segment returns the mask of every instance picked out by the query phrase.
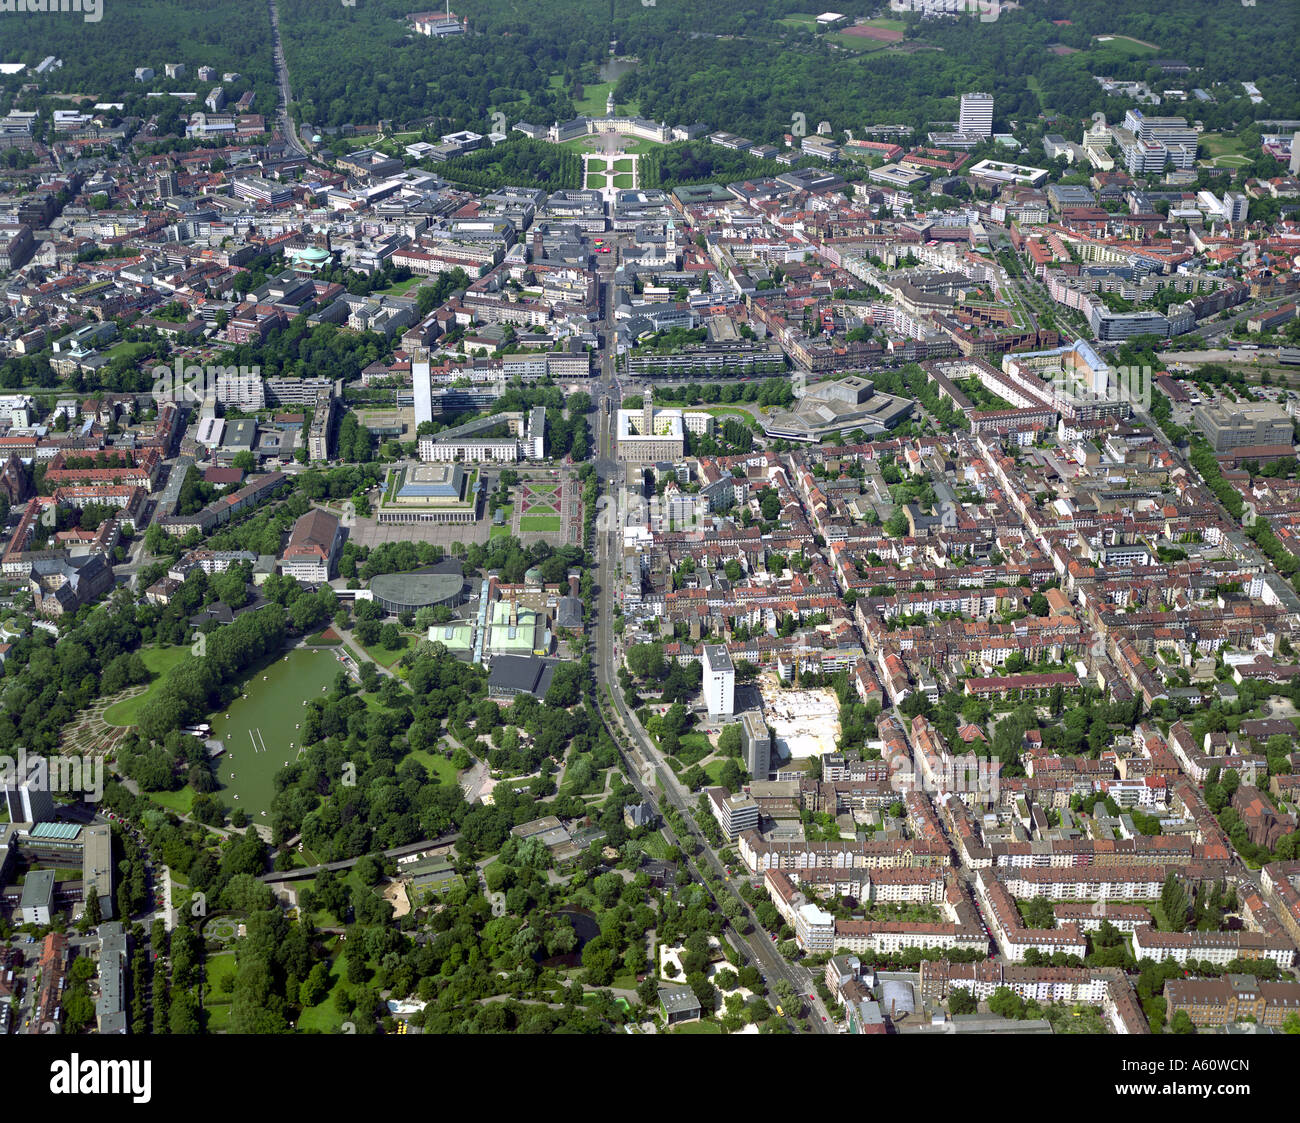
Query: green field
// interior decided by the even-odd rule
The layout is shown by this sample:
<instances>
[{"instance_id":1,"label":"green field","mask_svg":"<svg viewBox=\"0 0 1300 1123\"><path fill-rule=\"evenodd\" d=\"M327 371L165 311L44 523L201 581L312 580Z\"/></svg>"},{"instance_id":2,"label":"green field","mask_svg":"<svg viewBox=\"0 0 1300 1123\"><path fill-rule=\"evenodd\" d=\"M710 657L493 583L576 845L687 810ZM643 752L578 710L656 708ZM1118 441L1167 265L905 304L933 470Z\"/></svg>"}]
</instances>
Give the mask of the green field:
<instances>
[{"instance_id":1,"label":"green field","mask_svg":"<svg viewBox=\"0 0 1300 1123\"><path fill-rule=\"evenodd\" d=\"M256 671L245 685L246 695L232 701L227 712L212 715L213 737L225 744L226 751L216 762L221 799L232 809L239 805L254 821L267 809L274 794L273 777L302 747L298 730L305 701L327 692L342 667L333 649L297 649Z\"/></svg>"},{"instance_id":2,"label":"green field","mask_svg":"<svg viewBox=\"0 0 1300 1123\"><path fill-rule=\"evenodd\" d=\"M837 43L841 48L862 53L870 53L886 49L895 44L863 36L849 35L840 32L826 34L825 39L829 42Z\"/></svg>"},{"instance_id":3,"label":"green field","mask_svg":"<svg viewBox=\"0 0 1300 1123\"><path fill-rule=\"evenodd\" d=\"M338 1031L344 1021L338 1010L335 999L336 992L345 985L339 969L339 961L336 957L331 963L330 976L330 991L319 1005L303 1009L296 1026L297 1032L333 1033Z\"/></svg>"},{"instance_id":4,"label":"green field","mask_svg":"<svg viewBox=\"0 0 1300 1123\"><path fill-rule=\"evenodd\" d=\"M204 1005L207 1016L205 1029L210 1033L226 1032L231 1013L231 992L220 988L223 980L233 979L237 969L235 952L231 951L208 955L205 964L206 986L204 990Z\"/></svg>"},{"instance_id":5,"label":"green field","mask_svg":"<svg viewBox=\"0 0 1300 1123\"><path fill-rule=\"evenodd\" d=\"M1238 137L1229 134L1213 133L1203 133L1199 138L1199 145L1210 158L1231 155L1242 155L1245 151L1245 146Z\"/></svg>"},{"instance_id":6,"label":"green field","mask_svg":"<svg viewBox=\"0 0 1300 1123\"><path fill-rule=\"evenodd\" d=\"M712 751L712 746L706 734L699 732L688 732L682 734L679 739L680 747L698 752L702 751L707 752Z\"/></svg>"},{"instance_id":7,"label":"green field","mask_svg":"<svg viewBox=\"0 0 1300 1123\"><path fill-rule=\"evenodd\" d=\"M722 1034L722 1027L714 1022L695 1021L685 1023L675 1028L673 1032L679 1034L693 1034L716 1035Z\"/></svg>"},{"instance_id":8,"label":"green field","mask_svg":"<svg viewBox=\"0 0 1300 1123\"><path fill-rule=\"evenodd\" d=\"M408 753L408 758L415 760L422 764L431 775L441 782L453 784L457 781L458 772L450 760L439 753L432 753L425 750L416 750Z\"/></svg>"},{"instance_id":9,"label":"green field","mask_svg":"<svg viewBox=\"0 0 1300 1123\"><path fill-rule=\"evenodd\" d=\"M583 84L583 97L574 103L579 116L604 117L608 95L615 83L611 82ZM637 115L637 102L616 104L616 112L633 116Z\"/></svg>"},{"instance_id":10,"label":"green field","mask_svg":"<svg viewBox=\"0 0 1300 1123\"><path fill-rule=\"evenodd\" d=\"M560 143L560 147L568 148L581 152L593 152L601 147L601 141L597 136L588 134L576 137Z\"/></svg>"},{"instance_id":11,"label":"green field","mask_svg":"<svg viewBox=\"0 0 1300 1123\"><path fill-rule=\"evenodd\" d=\"M500 527L493 525L490 531L490 539L500 537L508 536L511 532L511 526L513 514L513 504L506 504L500 509L504 511L505 524Z\"/></svg>"},{"instance_id":12,"label":"green field","mask_svg":"<svg viewBox=\"0 0 1300 1123\"><path fill-rule=\"evenodd\" d=\"M620 148L623 152L640 155L651 152L662 147L658 142L642 138L623 137L620 142Z\"/></svg>"},{"instance_id":13,"label":"green field","mask_svg":"<svg viewBox=\"0 0 1300 1123\"><path fill-rule=\"evenodd\" d=\"M621 173L613 176L613 187L620 189L632 189L635 185L635 177L630 173Z\"/></svg>"},{"instance_id":14,"label":"green field","mask_svg":"<svg viewBox=\"0 0 1300 1123\"><path fill-rule=\"evenodd\" d=\"M1102 48L1115 47L1128 50L1136 54L1149 54L1158 52L1160 47L1124 35L1110 35L1108 36L1094 36L1094 42L1100 43Z\"/></svg>"},{"instance_id":15,"label":"green field","mask_svg":"<svg viewBox=\"0 0 1300 1123\"><path fill-rule=\"evenodd\" d=\"M640 843L645 853L656 860L664 860L670 848L669 844L662 834L657 831L645 836Z\"/></svg>"},{"instance_id":16,"label":"green field","mask_svg":"<svg viewBox=\"0 0 1300 1123\"><path fill-rule=\"evenodd\" d=\"M520 532L558 532L562 530L562 519L560 515L525 515L520 518Z\"/></svg>"},{"instance_id":17,"label":"green field","mask_svg":"<svg viewBox=\"0 0 1300 1123\"><path fill-rule=\"evenodd\" d=\"M184 644L172 647L152 647L141 650L140 655L147 668L154 676L145 692L135 697L126 699L111 706L104 713L104 721L111 726L130 726L136 723L140 710L154 693L166 672L186 659L192 657L190 648Z\"/></svg>"},{"instance_id":18,"label":"green field","mask_svg":"<svg viewBox=\"0 0 1300 1123\"><path fill-rule=\"evenodd\" d=\"M402 295L419 285L428 283L428 278L418 275L416 275L404 281L398 282L388 288L375 291L385 295Z\"/></svg>"},{"instance_id":19,"label":"green field","mask_svg":"<svg viewBox=\"0 0 1300 1123\"><path fill-rule=\"evenodd\" d=\"M365 652L374 662L383 667L389 668L404 654L410 645L410 639L406 636L401 636L402 643L396 649L390 650L378 644L362 648Z\"/></svg>"},{"instance_id":20,"label":"green field","mask_svg":"<svg viewBox=\"0 0 1300 1123\"><path fill-rule=\"evenodd\" d=\"M176 791L164 792L151 792L145 793L151 801L174 812L179 815L188 814L191 809L194 796L196 794L192 788L186 786Z\"/></svg>"},{"instance_id":21,"label":"green field","mask_svg":"<svg viewBox=\"0 0 1300 1123\"><path fill-rule=\"evenodd\" d=\"M221 988L221 982L226 978L233 978L237 970L236 957L233 951L216 953L209 955L206 961L205 970L207 989L215 995L229 994Z\"/></svg>"},{"instance_id":22,"label":"green field","mask_svg":"<svg viewBox=\"0 0 1300 1123\"><path fill-rule=\"evenodd\" d=\"M1046 110L1041 84L1036 76L1029 74L1026 78L1026 84L1029 89L1037 98L1041 109Z\"/></svg>"},{"instance_id":23,"label":"green field","mask_svg":"<svg viewBox=\"0 0 1300 1123\"><path fill-rule=\"evenodd\" d=\"M688 406L683 408L691 411L706 412L714 416L734 415L748 423L753 420L753 414L744 409L728 406Z\"/></svg>"},{"instance_id":24,"label":"green field","mask_svg":"<svg viewBox=\"0 0 1300 1123\"><path fill-rule=\"evenodd\" d=\"M589 173L586 178L586 189L600 189L606 187L606 175L595 173Z\"/></svg>"},{"instance_id":25,"label":"green field","mask_svg":"<svg viewBox=\"0 0 1300 1123\"><path fill-rule=\"evenodd\" d=\"M614 171L621 172L631 173L634 169L634 161L629 158L614 160Z\"/></svg>"}]
</instances>

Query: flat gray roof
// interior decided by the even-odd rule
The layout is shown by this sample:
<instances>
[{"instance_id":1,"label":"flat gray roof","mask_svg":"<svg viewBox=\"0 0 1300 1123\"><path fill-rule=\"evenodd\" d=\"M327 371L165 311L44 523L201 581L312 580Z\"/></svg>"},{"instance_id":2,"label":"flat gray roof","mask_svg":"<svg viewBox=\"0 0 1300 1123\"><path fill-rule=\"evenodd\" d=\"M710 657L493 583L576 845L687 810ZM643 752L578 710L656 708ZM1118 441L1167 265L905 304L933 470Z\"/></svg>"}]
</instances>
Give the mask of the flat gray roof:
<instances>
[{"instance_id":1,"label":"flat gray roof","mask_svg":"<svg viewBox=\"0 0 1300 1123\"><path fill-rule=\"evenodd\" d=\"M710 666L716 670L735 670L729 653L725 647L720 645L706 645L704 651Z\"/></svg>"},{"instance_id":2,"label":"flat gray roof","mask_svg":"<svg viewBox=\"0 0 1300 1123\"><path fill-rule=\"evenodd\" d=\"M55 870L32 870L27 876L23 884L20 902L21 908L47 906L52 902L56 876Z\"/></svg>"},{"instance_id":3,"label":"flat gray roof","mask_svg":"<svg viewBox=\"0 0 1300 1123\"><path fill-rule=\"evenodd\" d=\"M659 988L659 998L662 1006L667 1013L680 1013L690 1011L698 1012L701 1008L698 998L690 987L682 986Z\"/></svg>"}]
</instances>

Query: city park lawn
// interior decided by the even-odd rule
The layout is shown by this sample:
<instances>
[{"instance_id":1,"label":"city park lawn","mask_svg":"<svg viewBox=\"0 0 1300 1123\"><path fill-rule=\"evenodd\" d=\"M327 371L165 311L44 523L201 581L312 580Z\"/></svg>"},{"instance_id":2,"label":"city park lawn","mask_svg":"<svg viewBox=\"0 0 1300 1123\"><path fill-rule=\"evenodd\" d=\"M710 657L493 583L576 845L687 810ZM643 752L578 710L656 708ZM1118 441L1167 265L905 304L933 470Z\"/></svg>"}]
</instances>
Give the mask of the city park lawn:
<instances>
[{"instance_id":1,"label":"city park lawn","mask_svg":"<svg viewBox=\"0 0 1300 1123\"><path fill-rule=\"evenodd\" d=\"M179 815L184 815L189 813L192 807L193 798L196 793L188 785L176 791L143 792L150 801Z\"/></svg>"},{"instance_id":2,"label":"city park lawn","mask_svg":"<svg viewBox=\"0 0 1300 1123\"><path fill-rule=\"evenodd\" d=\"M721 1035L723 1031L719 1023L704 1021L686 1022L676 1027L673 1032L679 1034L690 1034Z\"/></svg>"},{"instance_id":3,"label":"city park lawn","mask_svg":"<svg viewBox=\"0 0 1300 1123\"><path fill-rule=\"evenodd\" d=\"M524 515L520 517L519 528L521 532L559 532L562 528L562 516L558 515Z\"/></svg>"},{"instance_id":4,"label":"city park lawn","mask_svg":"<svg viewBox=\"0 0 1300 1123\"><path fill-rule=\"evenodd\" d=\"M193 657L189 645L177 645L169 647L151 647L140 650L141 658L153 676L146 690L142 693L114 704L104 712L104 722L113 726L131 726L135 724L143 706L156 691L164 675L173 667L187 659Z\"/></svg>"},{"instance_id":5,"label":"city park lawn","mask_svg":"<svg viewBox=\"0 0 1300 1123\"><path fill-rule=\"evenodd\" d=\"M404 281L400 281L385 289L377 290L380 295L404 295L410 290L420 285L429 283L429 278L419 275L415 275Z\"/></svg>"},{"instance_id":6,"label":"city park lawn","mask_svg":"<svg viewBox=\"0 0 1300 1123\"><path fill-rule=\"evenodd\" d=\"M754 415L745 409L729 406L688 406L684 409L699 412L705 412L716 417L730 415L736 416L748 423L753 421Z\"/></svg>"},{"instance_id":7,"label":"city park lawn","mask_svg":"<svg viewBox=\"0 0 1300 1123\"><path fill-rule=\"evenodd\" d=\"M1217 133L1203 133L1199 138L1199 145L1210 158L1231 155L1242 155L1245 151L1245 146L1237 136L1229 134Z\"/></svg>"},{"instance_id":8,"label":"city park lawn","mask_svg":"<svg viewBox=\"0 0 1300 1123\"><path fill-rule=\"evenodd\" d=\"M209 1033L224 1032L228 1026L231 1014L232 991L221 988L223 981L234 978L237 968L235 951L226 951L207 955L205 963L206 986L204 990L204 1001L206 1017L205 1029Z\"/></svg>"},{"instance_id":9,"label":"city park lawn","mask_svg":"<svg viewBox=\"0 0 1300 1123\"><path fill-rule=\"evenodd\" d=\"M495 538L508 536L511 532L514 504L505 504L498 509L504 511L504 524L500 526L493 525L490 530L490 539Z\"/></svg>"},{"instance_id":10,"label":"city park lawn","mask_svg":"<svg viewBox=\"0 0 1300 1123\"><path fill-rule=\"evenodd\" d=\"M609 91L613 88L614 82L603 82L583 85L583 96L574 103L579 116L598 117L604 114Z\"/></svg>"},{"instance_id":11,"label":"city park lawn","mask_svg":"<svg viewBox=\"0 0 1300 1123\"><path fill-rule=\"evenodd\" d=\"M451 784L456 783L459 773L451 761L440 753L430 752L426 750L411 750L404 759L415 760L425 767L428 772L440 782Z\"/></svg>"},{"instance_id":12,"label":"city park lawn","mask_svg":"<svg viewBox=\"0 0 1300 1123\"><path fill-rule=\"evenodd\" d=\"M391 650L378 643L371 646L362 648L373 661L384 668L390 668L405 652L410 645L409 637L403 635L398 647Z\"/></svg>"},{"instance_id":13,"label":"city park lawn","mask_svg":"<svg viewBox=\"0 0 1300 1123\"><path fill-rule=\"evenodd\" d=\"M1121 45L1136 54L1147 54L1159 52L1160 48L1156 45L1127 36L1121 35L1099 35L1093 37L1094 42L1109 44Z\"/></svg>"},{"instance_id":14,"label":"city park lawn","mask_svg":"<svg viewBox=\"0 0 1300 1123\"><path fill-rule=\"evenodd\" d=\"M331 961L329 978L330 990L323 1000L315 1006L303 1009L296 1027L297 1032L306 1033L336 1033L342 1026L343 1020L336 1003L336 992L345 985L339 962L339 956L334 956Z\"/></svg>"}]
</instances>

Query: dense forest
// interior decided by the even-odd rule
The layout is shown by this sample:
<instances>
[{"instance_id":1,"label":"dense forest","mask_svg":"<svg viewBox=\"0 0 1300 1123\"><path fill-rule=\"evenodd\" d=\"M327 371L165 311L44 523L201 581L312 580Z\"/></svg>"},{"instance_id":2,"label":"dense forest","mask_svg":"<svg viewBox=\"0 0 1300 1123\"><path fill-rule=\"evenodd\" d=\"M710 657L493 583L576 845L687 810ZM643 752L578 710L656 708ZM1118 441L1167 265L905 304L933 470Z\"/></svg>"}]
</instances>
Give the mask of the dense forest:
<instances>
[{"instance_id":1,"label":"dense forest","mask_svg":"<svg viewBox=\"0 0 1300 1123\"><path fill-rule=\"evenodd\" d=\"M638 101L642 115L673 122L700 121L769 142L790 131L793 114L803 112L809 122L829 119L837 130L881 122L918 128L957 117L957 94L970 89L987 89L996 98L996 128L1046 112L1085 122L1093 112L1122 113L1125 102L1107 96L1091 76L1097 73L1138 80L1158 77L1149 64L1157 54L1137 44L1093 44L1094 33L1124 33L1156 43L1162 54L1207 67L1201 82L1255 80L1268 100L1259 116L1295 116L1298 106L1293 33L1284 45L1275 39L1277 12L1267 17L1263 6L1222 18L1223 6L1203 0L1149 16L1114 3L1089 4L1084 13L1035 9L1004 13L995 23L933 22L914 26L933 50L855 53L806 34L791 39L788 49L774 53L769 42L754 36L723 41L699 38L679 43L648 32L625 45L642 63L618 83L617 99ZM1234 91L1215 91L1220 103L1196 109L1209 128L1253 120L1256 113L1238 83ZM1057 55L1047 49L1059 43L1078 52ZM1057 27L1048 18L1072 18L1075 26Z\"/></svg>"},{"instance_id":2,"label":"dense forest","mask_svg":"<svg viewBox=\"0 0 1300 1123\"><path fill-rule=\"evenodd\" d=\"M520 138L517 132L512 139L499 145L429 167L453 183L482 190L492 190L502 184L548 190L577 189L582 188L582 161L578 153L546 142Z\"/></svg>"},{"instance_id":3,"label":"dense forest","mask_svg":"<svg viewBox=\"0 0 1300 1123\"><path fill-rule=\"evenodd\" d=\"M5 61L21 61L33 66L52 53L64 61L55 76L59 90L115 100L139 96L145 90L201 90L211 86L198 83L197 68L209 64L219 72L240 72L245 83L274 88L269 11L265 0L129 0L106 0L101 21L89 24L73 13L55 18L45 14L12 14L0 21L0 53ZM157 78L146 86L135 84L134 70L145 65L157 71ZM186 63L187 71L181 79L165 78L164 63ZM6 88L14 90L29 79L20 73L3 79Z\"/></svg>"},{"instance_id":4,"label":"dense forest","mask_svg":"<svg viewBox=\"0 0 1300 1123\"><path fill-rule=\"evenodd\" d=\"M388 119L409 124L431 118L446 129L488 125L494 108L514 121L527 106L547 122L575 115L566 88L551 87L551 74L562 74L576 80L583 66L594 63L607 53L609 3L598 0L549 0L529 4L525 15L516 4L500 2L457 3L456 11L470 20L471 34L437 41L413 33L402 21L415 7L406 0L370 0L352 7L309 0L280 0L281 28L300 120L323 126Z\"/></svg>"},{"instance_id":5,"label":"dense forest","mask_svg":"<svg viewBox=\"0 0 1300 1123\"><path fill-rule=\"evenodd\" d=\"M987 89L997 98L997 127L1047 114L1086 122L1093 112L1122 113L1128 103L1106 96L1091 75L1157 81L1156 58L1177 58L1202 69L1194 83L1213 90L1215 102L1196 105L1209 131L1269 118L1300 116L1297 47L1300 11L1285 0L1264 0L1239 8L1219 0L1187 0L1181 4L1095 0L1086 5L1051 0L997 13L999 18L926 21L906 16L904 43L890 47L812 31L803 21L781 21L808 8L802 0L750 0L743 6L667 0L531 0L524 12L514 0L462 0L455 7L469 22L469 34L436 41L416 34L403 22L412 7L407 0L372 0L353 6L306 0L278 0L298 119L322 127L385 122L433 132L492 127L495 115L542 124L573 117L584 87L600 81L597 69L614 52L640 62L617 83L616 98L648 117L672 123L700 122L770 142L789 130L795 112L844 130L873 122L922 127L956 117L956 95L967 89ZM195 89L198 65L239 70L258 93L273 96L267 6L261 1L138 0L109 6L101 23L13 18L0 24L4 57L33 63L53 52L65 61L55 80L60 90L125 100L128 114L146 107L132 70L148 64L160 72L153 89ZM182 80L160 77L164 61L185 61L191 69ZM1242 80L1257 82L1266 101L1253 107L1239 85ZM851 18L873 14L878 4L841 4ZM25 76L4 78L4 87L16 93ZM1097 35L1132 37L1099 42Z\"/></svg>"},{"instance_id":6,"label":"dense forest","mask_svg":"<svg viewBox=\"0 0 1300 1123\"><path fill-rule=\"evenodd\" d=\"M995 22L908 20L905 48L862 51L780 19L808 8L801 0L750 0L744 7L665 0L649 6L634 0L533 0L524 21L516 4L500 0L464 0L456 9L469 18L470 35L434 42L411 34L400 21L410 7L404 0L375 0L355 8L282 0L282 24L303 119L332 125L388 119L413 124L433 119L450 127L489 127L494 111L544 124L573 115L576 87L596 81L595 68L614 46L620 56L636 56L641 65L618 82L617 101L638 105L641 115L674 123L701 122L770 141L789 129L793 112L849 129L873 121L920 126L956 117L956 94L969 89L988 89L997 97L999 124L1047 112L1085 120L1095 111L1122 112L1124 104L1103 94L1091 74L1148 79L1153 57L1175 57L1206 69L1198 83L1238 82L1216 91L1217 104L1197 108L1209 127L1266 116L1300 115L1295 79L1297 14L1294 6L1271 0L1224 15L1223 0L1194 0L1175 6L1100 0L1083 7L1060 0L1002 12ZM1267 100L1257 111L1238 86L1241 79L1257 81ZM1117 40L1095 42L1099 34L1132 36L1159 49ZM869 15L879 5L842 5L850 16Z\"/></svg>"},{"instance_id":7,"label":"dense forest","mask_svg":"<svg viewBox=\"0 0 1300 1123\"><path fill-rule=\"evenodd\" d=\"M723 148L705 141L692 141L658 147L641 156L638 169L641 187L670 190L678 185L716 181L723 183L778 175L790 169L773 161L756 159L741 152Z\"/></svg>"}]
</instances>

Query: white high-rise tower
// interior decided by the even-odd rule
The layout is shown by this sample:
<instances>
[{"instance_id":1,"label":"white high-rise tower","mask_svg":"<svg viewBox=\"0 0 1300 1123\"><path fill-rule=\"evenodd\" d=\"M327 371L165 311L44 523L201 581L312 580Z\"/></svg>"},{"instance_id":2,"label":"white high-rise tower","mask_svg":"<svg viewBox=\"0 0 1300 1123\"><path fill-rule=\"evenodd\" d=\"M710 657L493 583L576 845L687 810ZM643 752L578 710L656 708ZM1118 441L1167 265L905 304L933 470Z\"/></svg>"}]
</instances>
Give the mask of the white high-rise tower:
<instances>
[{"instance_id":1,"label":"white high-rise tower","mask_svg":"<svg viewBox=\"0 0 1300 1123\"><path fill-rule=\"evenodd\" d=\"M705 645L703 649L703 691L710 718L731 717L734 713L735 670L730 655L723 645Z\"/></svg>"},{"instance_id":2,"label":"white high-rise tower","mask_svg":"<svg viewBox=\"0 0 1300 1123\"><path fill-rule=\"evenodd\" d=\"M973 92L961 95L958 131L970 137L989 138L992 134L993 112L994 99L990 94Z\"/></svg>"}]
</instances>

